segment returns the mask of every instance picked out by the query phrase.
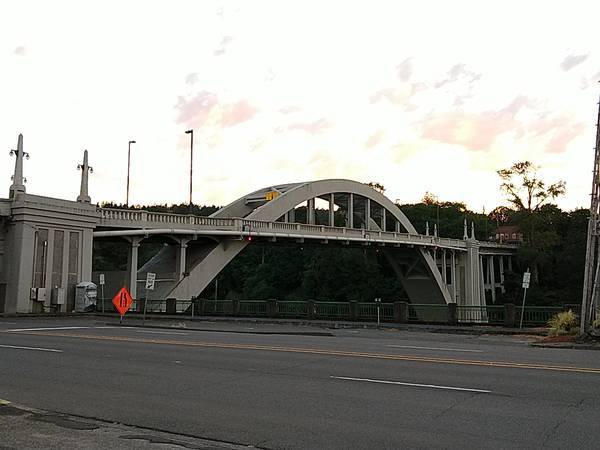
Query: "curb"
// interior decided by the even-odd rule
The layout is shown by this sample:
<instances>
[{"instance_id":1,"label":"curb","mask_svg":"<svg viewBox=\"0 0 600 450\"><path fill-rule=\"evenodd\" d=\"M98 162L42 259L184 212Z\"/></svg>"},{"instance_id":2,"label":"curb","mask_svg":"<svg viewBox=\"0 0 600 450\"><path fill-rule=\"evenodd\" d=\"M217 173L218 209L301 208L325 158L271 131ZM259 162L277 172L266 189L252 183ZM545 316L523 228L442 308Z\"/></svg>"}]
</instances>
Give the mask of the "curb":
<instances>
[{"instance_id":1,"label":"curb","mask_svg":"<svg viewBox=\"0 0 600 450\"><path fill-rule=\"evenodd\" d=\"M174 326L158 325L148 325L128 324L126 325L120 325L120 327L135 328L142 328L159 329L184 331L211 332L224 333L247 334L272 335L285 335L308 336L333 337L334 335L328 332L298 332L258 331L227 330L206 329L198 328L191 328ZM107 322L106 325L114 325L113 323Z\"/></svg>"}]
</instances>

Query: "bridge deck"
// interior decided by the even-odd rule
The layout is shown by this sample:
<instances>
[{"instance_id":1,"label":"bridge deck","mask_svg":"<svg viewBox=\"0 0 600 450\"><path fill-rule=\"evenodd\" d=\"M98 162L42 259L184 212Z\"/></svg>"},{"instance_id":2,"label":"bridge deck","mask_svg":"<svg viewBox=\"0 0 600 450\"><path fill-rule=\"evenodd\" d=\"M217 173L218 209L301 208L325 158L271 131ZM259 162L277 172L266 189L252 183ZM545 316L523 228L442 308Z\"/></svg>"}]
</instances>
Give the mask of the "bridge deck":
<instances>
[{"instance_id":1,"label":"bridge deck","mask_svg":"<svg viewBox=\"0 0 600 450\"><path fill-rule=\"evenodd\" d=\"M309 239L386 244L444 248L466 252L467 244L465 240L406 233L307 224L253 220L238 218L217 218L175 214L150 212L137 210L100 209L101 217L97 228L105 230L93 232L95 237L164 234L204 235L219 236L243 236L297 239ZM488 242L479 242L482 250L495 254L512 254L518 246Z\"/></svg>"}]
</instances>

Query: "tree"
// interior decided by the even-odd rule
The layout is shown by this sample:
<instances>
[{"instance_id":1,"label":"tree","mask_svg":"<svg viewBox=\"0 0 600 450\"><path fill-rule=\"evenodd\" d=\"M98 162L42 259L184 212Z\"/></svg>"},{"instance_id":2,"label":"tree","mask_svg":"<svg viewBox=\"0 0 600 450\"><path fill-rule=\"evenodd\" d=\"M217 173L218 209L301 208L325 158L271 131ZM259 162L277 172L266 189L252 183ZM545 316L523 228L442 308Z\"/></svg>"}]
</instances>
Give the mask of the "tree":
<instances>
[{"instance_id":1,"label":"tree","mask_svg":"<svg viewBox=\"0 0 600 450\"><path fill-rule=\"evenodd\" d=\"M501 190L508 195L508 200L517 210L530 212L536 211L549 200L553 200L566 192L566 185L564 181L559 181L548 186L538 177L537 170L539 168L529 161L525 161L515 163L509 168L496 171L502 180L501 186Z\"/></svg>"},{"instance_id":2,"label":"tree","mask_svg":"<svg viewBox=\"0 0 600 450\"><path fill-rule=\"evenodd\" d=\"M429 206L430 205L439 205L439 201L437 196L434 194L428 191L426 191L422 199L422 203Z\"/></svg>"},{"instance_id":3,"label":"tree","mask_svg":"<svg viewBox=\"0 0 600 450\"><path fill-rule=\"evenodd\" d=\"M384 193L386 189L385 188L383 185L377 182L370 182L365 184L369 185L368 186L381 193L382 194Z\"/></svg>"},{"instance_id":4,"label":"tree","mask_svg":"<svg viewBox=\"0 0 600 450\"><path fill-rule=\"evenodd\" d=\"M566 186L564 180L548 185L538 177L537 168L531 161L516 162L509 168L496 171L501 180L500 189L508 196L508 200L516 210L511 216L523 233L525 238L525 244L519 248L518 257L523 267L531 267L532 281L536 287L544 283L544 276L552 265L549 262L560 238L556 231L557 223L562 212L549 202L566 193Z\"/></svg>"},{"instance_id":5,"label":"tree","mask_svg":"<svg viewBox=\"0 0 600 450\"><path fill-rule=\"evenodd\" d=\"M494 221L498 226L501 224L505 224L509 222L511 213L513 212L511 209L505 206L498 206L491 211L488 216L490 220Z\"/></svg>"}]
</instances>

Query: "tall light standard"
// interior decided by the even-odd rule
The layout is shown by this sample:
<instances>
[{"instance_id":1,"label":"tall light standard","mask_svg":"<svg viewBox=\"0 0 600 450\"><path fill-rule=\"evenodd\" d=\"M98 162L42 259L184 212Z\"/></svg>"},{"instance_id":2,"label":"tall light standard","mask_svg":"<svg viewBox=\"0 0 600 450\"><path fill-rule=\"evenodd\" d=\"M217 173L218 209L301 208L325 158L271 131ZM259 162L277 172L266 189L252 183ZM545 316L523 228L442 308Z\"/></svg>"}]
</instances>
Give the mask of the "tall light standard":
<instances>
[{"instance_id":1,"label":"tall light standard","mask_svg":"<svg viewBox=\"0 0 600 450\"><path fill-rule=\"evenodd\" d=\"M129 204L129 196L130 176L130 160L131 144L133 144L137 142L134 140L130 140L128 144L128 159L127 180L127 185L126 202L126 206L130 205Z\"/></svg>"},{"instance_id":2,"label":"tall light standard","mask_svg":"<svg viewBox=\"0 0 600 450\"><path fill-rule=\"evenodd\" d=\"M193 161L193 129L192 129L185 131L186 134L190 134L190 178L189 197L189 201L190 211L191 213L192 199L192 193Z\"/></svg>"}]
</instances>

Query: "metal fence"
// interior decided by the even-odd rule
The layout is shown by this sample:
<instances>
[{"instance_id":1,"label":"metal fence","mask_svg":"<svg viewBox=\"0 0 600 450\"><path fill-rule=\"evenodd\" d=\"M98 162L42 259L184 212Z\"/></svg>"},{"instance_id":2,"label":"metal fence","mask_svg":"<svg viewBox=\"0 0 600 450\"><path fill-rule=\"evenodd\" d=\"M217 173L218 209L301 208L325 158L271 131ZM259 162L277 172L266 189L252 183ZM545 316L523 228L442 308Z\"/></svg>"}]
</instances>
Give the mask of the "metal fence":
<instances>
[{"instance_id":1,"label":"metal fence","mask_svg":"<svg viewBox=\"0 0 600 450\"><path fill-rule=\"evenodd\" d=\"M194 317L209 316L267 317L297 319L376 321L386 322L403 323L479 324L519 326L522 307L513 305L465 306L460 305L416 304L398 302L394 303L356 302L288 301L264 300L227 300L199 299L179 301L180 300L150 300L145 303L146 315L161 314L185 315ZM523 326L543 326L556 314L570 308L558 306L526 306L523 312ZM145 300L133 301L130 313L143 313Z\"/></svg>"}]
</instances>

